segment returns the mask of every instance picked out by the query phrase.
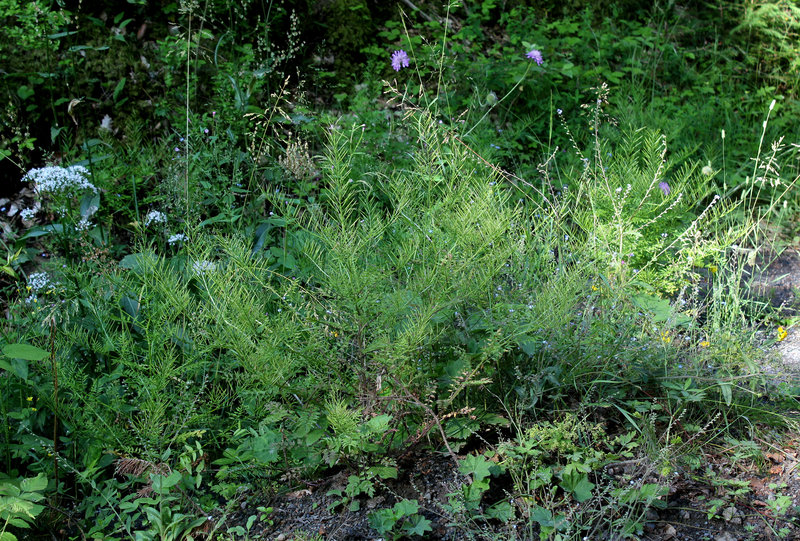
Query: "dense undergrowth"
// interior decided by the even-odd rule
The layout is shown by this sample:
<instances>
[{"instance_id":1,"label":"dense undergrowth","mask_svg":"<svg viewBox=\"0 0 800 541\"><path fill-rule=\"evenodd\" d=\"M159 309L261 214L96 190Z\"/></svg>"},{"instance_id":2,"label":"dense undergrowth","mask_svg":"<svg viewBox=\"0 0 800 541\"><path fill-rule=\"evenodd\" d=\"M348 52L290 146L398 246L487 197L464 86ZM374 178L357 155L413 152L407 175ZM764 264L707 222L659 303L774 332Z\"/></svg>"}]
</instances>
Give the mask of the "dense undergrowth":
<instances>
[{"instance_id":1,"label":"dense undergrowth","mask_svg":"<svg viewBox=\"0 0 800 541\"><path fill-rule=\"evenodd\" d=\"M241 525L229 519L243 503L266 500L337 470L350 475L333 508L357 510L401 470L400 458L412 452L444 453L462 475L461 483L433 511L463 538L618 539L641 536L649 508L663 507L673 478L702 469L700 450L713 441L749 442L765 430L795 428L797 376L775 376L772 348L794 319L749 292L747 269L794 242L797 207L797 95L795 35L800 15L790 2L728 3L686 9L670 2L645 7L623 1L599 11L478 2L443 7L422 1L414 13L355 1L328 5L327 43L317 42L319 6L252 2L108 6L102 11L0 1L6 28L0 48L6 72L3 153L10 188L3 203L3 295L0 409L7 421L0 436L0 540L49 531L68 539L247 539L256 523L269 523L270 510L263 506ZM429 536L431 512L412 499L369 511L369 526L382 537ZM354 20L361 25L349 52L332 44ZM635 464L621 479L607 475L609 465Z\"/></svg>"}]
</instances>

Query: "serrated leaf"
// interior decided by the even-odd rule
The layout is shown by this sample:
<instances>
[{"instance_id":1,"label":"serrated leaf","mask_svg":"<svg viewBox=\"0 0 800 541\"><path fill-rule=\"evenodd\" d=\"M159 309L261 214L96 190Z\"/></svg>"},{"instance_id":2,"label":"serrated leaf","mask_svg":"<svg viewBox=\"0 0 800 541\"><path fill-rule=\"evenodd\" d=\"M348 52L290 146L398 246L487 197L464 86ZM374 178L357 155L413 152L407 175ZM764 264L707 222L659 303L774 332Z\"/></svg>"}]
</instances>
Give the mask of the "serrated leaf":
<instances>
[{"instance_id":1,"label":"serrated leaf","mask_svg":"<svg viewBox=\"0 0 800 541\"><path fill-rule=\"evenodd\" d=\"M404 499L396 503L393 508L397 518L404 516L408 516L413 515L417 513L419 509L419 505L417 501L413 500Z\"/></svg>"},{"instance_id":2,"label":"serrated leaf","mask_svg":"<svg viewBox=\"0 0 800 541\"><path fill-rule=\"evenodd\" d=\"M565 475L563 480L560 486L565 490L572 493L576 501L583 502L591 497L591 493L595 485L589 481L587 475L574 472L570 475Z\"/></svg>"},{"instance_id":3,"label":"serrated leaf","mask_svg":"<svg viewBox=\"0 0 800 541\"><path fill-rule=\"evenodd\" d=\"M409 520L409 522L404 525L403 529L410 535L424 536L427 532L432 531L431 521L423 516L419 515Z\"/></svg>"},{"instance_id":4,"label":"serrated leaf","mask_svg":"<svg viewBox=\"0 0 800 541\"><path fill-rule=\"evenodd\" d=\"M366 424L369 433L375 434L379 434L385 432L389 428L389 424L391 420L391 415L379 415L369 420Z\"/></svg>"},{"instance_id":5,"label":"serrated leaf","mask_svg":"<svg viewBox=\"0 0 800 541\"><path fill-rule=\"evenodd\" d=\"M43 491L47 488L48 482L47 478L42 472L35 477L23 479L20 484L21 490L28 492L38 492Z\"/></svg>"},{"instance_id":6,"label":"serrated leaf","mask_svg":"<svg viewBox=\"0 0 800 541\"><path fill-rule=\"evenodd\" d=\"M514 518L514 509L508 501L503 501L497 503L486 510L486 515L490 518L498 520L505 523Z\"/></svg>"},{"instance_id":7,"label":"serrated leaf","mask_svg":"<svg viewBox=\"0 0 800 541\"><path fill-rule=\"evenodd\" d=\"M542 341L538 340L526 335L523 335L517 338L517 343L521 350L527 355L532 356L538 353L541 349Z\"/></svg>"},{"instance_id":8,"label":"serrated leaf","mask_svg":"<svg viewBox=\"0 0 800 541\"><path fill-rule=\"evenodd\" d=\"M459 471L463 474L468 475L472 475L476 481L487 478L490 474L490 469L494 464L481 455L469 455L460 461L459 462Z\"/></svg>"},{"instance_id":9,"label":"serrated leaf","mask_svg":"<svg viewBox=\"0 0 800 541\"><path fill-rule=\"evenodd\" d=\"M373 466L368 470L373 473L382 479L398 479L398 472L397 468L388 466Z\"/></svg>"},{"instance_id":10,"label":"serrated leaf","mask_svg":"<svg viewBox=\"0 0 800 541\"><path fill-rule=\"evenodd\" d=\"M368 520L370 527L377 531L381 535L391 531L397 521L397 519L391 509L381 509L368 515Z\"/></svg>"}]
</instances>

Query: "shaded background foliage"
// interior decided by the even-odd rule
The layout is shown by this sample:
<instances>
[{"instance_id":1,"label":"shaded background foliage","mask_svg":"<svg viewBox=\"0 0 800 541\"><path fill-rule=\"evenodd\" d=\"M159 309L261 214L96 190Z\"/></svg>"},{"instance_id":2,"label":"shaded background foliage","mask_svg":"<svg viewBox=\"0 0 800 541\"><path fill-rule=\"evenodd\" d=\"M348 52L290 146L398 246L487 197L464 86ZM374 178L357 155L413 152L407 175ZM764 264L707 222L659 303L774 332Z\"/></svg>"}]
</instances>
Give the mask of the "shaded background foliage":
<instances>
[{"instance_id":1,"label":"shaded background foliage","mask_svg":"<svg viewBox=\"0 0 800 541\"><path fill-rule=\"evenodd\" d=\"M16 112L14 120L6 119L7 127L28 127L39 145L56 152L66 141L79 142L91 136L103 114L139 122L151 138L162 136L182 98L182 65L173 58L180 51L165 51L163 45L188 31L190 17L196 37L192 88L193 107L199 109L214 101L222 89L213 80L222 73L247 71L264 80L254 85L249 105L257 105L285 74L293 78L292 85L303 83L309 99L330 102L333 93L374 76L389 76L388 66L365 72L365 63L384 61L376 51L387 52L398 43L386 43L386 22L397 22L400 11L421 25L411 32L423 34L442 26L430 22L442 20L446 8L438 2L417 2L418 12L404 2L372 2L364 0L342 0L278 2L214 2L194 3L38 2L22 6L14 0L7 0L1 14L4 23L0 46L5 71L0 92ZM632 61L631 38L640 37L638 47L650 47L647 78L651 96L680 97L683 91L697 92L704 85L769 83L788 98L796 98L793 37L797 30L796 9L788 2L758 3L730 2L667 2L619 1L587 6L585 2L536 2L487 0L466 3L449 11L454 23L450 31L461 47L452 52L463 61L477 64L490 57L507 57L501 46L523 36L549 38L553 45L549 55L571 55L585 72L572 92L578 93L602 79L620 80L619 69ZM253 83L244 79L235 81L242 87ZM41 156L31 155L30 162L40 161ZM291 49L288 59L280 55Z\"/></svg>"}]
</instances>

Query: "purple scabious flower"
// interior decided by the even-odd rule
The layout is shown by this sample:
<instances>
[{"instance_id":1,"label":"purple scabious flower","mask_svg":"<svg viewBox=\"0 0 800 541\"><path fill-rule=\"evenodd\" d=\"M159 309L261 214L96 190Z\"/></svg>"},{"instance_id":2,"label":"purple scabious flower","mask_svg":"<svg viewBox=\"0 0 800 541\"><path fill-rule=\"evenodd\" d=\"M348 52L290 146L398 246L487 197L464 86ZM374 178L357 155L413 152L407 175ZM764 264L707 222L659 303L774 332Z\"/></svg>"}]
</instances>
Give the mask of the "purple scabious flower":
<instances>
[{"instance_id":1,"label":"purple scabious flower","mask_svg":"<svg viewBox=\"0 0 800 541\"><path fill-rule=\"evenodd\" d=\"M664 195L664 196L668 196L671 192L671 188L667 182L663 181L661 182L660 182L658 186L662 191Z\"/></svg>"},{"instance_id":2,"label":"purple scabious flower","mask_svg":"<svg viewBox=\"0 0 800 541\"><path fill-rule=\"evenodd\" d=\"M526 57L533 60L540 66L544 63L542 54L539 50L535 49L533 49L526 54Z\"/></svg>"},{"instance_id":3,"label":"purple scabious flower","mask_svg":"<svg viewBox=\"0 0 800 541\"><path fill-rule=\"evenodd\" d=\"M403 50L397 50L393 52L391 59L391 63L392 67L395 71L399 71L403 68L409 66L409 58L407 53Z\"/></svg>"}]
</instances>

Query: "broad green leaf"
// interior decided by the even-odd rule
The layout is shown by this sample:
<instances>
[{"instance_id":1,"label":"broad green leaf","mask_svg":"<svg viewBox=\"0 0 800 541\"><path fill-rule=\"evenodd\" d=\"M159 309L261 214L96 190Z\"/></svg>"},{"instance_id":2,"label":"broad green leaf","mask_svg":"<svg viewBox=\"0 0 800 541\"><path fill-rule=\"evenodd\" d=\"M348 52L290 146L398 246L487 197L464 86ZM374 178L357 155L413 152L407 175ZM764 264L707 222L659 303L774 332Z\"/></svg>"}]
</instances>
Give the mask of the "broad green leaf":
<instances>
[{"instance_id":1,"label":"broad green leaf","mask_svg":"<svg viewBox=\"0 0 800 541\"><path fill-rule=\"evenodd\" d=\"M380 434L388 430L391 419L391 415L379 415L369 420L366 424L367 430L372 434Z\"/></svg>"},{"instance_id":2,"label":"broad green leaf","mask_svg":"<svg viewBox=\"0 0 800 541\"><path fill-rule=\"evenodd\" d=\"M368 520L370 527L377 531L380 536L390 531L391 531L397 521L397 519L391 509L381 509L368 515Z\"/></svg>"},{"instance_id":3,"label":"broad green leaf","mask_svg":"<svg viewBox=\"0 0 800 541\"><path fill-rule=\"evenodd\" d=\"M134 320L138 318L140 306L137 300L129 296L126 295L122 297L120 302L121 306L126 313Z\"/></svg>"},{"instance_id":4,"label":"broad green leaf","mask_svg":"<svg viewBox=\"0 0 800 541\"><path fill-rule=\"evenodd\" d=\"M25 240L30 238L34 238L50 234L50 231L36 227L30 229L27 233L19 238L20 241Z\"/></svg>"},{"instance_id":5,"label":"broad green leaf","mask_svg":"<svg viewBox=\"0 0 800 541\"><path fill-rule=\"evenodd\" d=\"M84 196L80 204L80 211L81 217L87 219L97 212L99 208L100 202L100 194L95 194L90 192Z\"/></svg>"},{"instance_id":6,"label":"broad green leaf","mask_svg":"<svg viewBox=\"0 0 800 541\"><path fill-rule=\"evenodd\" d=\"M537 340L527 335L523 335L517 338L517 343L520 348L526 354L530 356L534 355L539 352L541 348L542 342L541 340Z\"/></svg>"},{"instance_id":7,"label":"broad green leaf","mask_svg":"<svg viewBox=\"0 0 800 541\"><path fill-rule=\"evenodd\" d=\"M730 406L732 402L732 388L730 382L723 381L719 381L718 384L721 390L723 397L725 401L726 405Z\"/></svg>"},{"instance_id":8,"label":"broad green leaf","mask_svg":"<svg viewBox=\"0 0 800 541\"><path fill-rule=\"evenodd\" d=\"M531 514L531 519L543 527L553 527L554 525L553 516L550 510L537 505L533 507Z\"/></svg>"},{"instance_id":9,"label":"broad green leaf","mask_svg":"<svg viewBox=\"0 0 800 541\"><path fill-rule=\"evenodd\" d=\"M397 468L388 466L373 466L368 470L373 473L382 479L398 479L398 472Z\"/></svg>"},{"instance_id":10,"label":"broad green leaf","mask_svg":"<svg viewBox=\"0 0 800 541\"><path fill-rule=\"evenodd\" d=\"M21 492L19 487L14 484L10 483L4 483L0 485L0 495L5 496L9 496L12 498L16 498L20 496Z\"/></svg>"},{"instance_id":11,"label":"broad green leaf","mask_svg":"<svg viewBox=\"0 0 800 541\"><path fill-rule=\"evenodd\" d=\"M151 486L155 493L162 494L166 494L170 488L178 484L182 478L182 474L179 472L174 472L167 476L154 474L151 474Z\"/></svg>"},{"instance_id":12,"label":"broad green leaf","mask_svg":"<svg viewBox=\"0 0 800 541\"><path fill-rule=\"evenodd\" d=\"M507 501L501 501L490 507L486 511L486 515L490 518L499 520L504 523L509 521L514 518L514 511L512 505Z\"/></svg>"},{"instance_id":13,"label":"broad green leaf","mask_svg":"<svg viewBox=\"0 0 800 541\"><path fill-rule=\"evenodd\" d=\"M404 525L403 529L410 535L424 536L428 532L432 531L431 521L420 515L418 515L410 519L408 523Z\"/></svg>"},{"instance_id":14,"label":"broad green leaf","mask_svg":"<svg viewBox=\"0 0 800 541\"><path fill-rule=\"evenodd\" d=\"M404 499L396 503L393 508L395 513L395 517L409 516L415 514L419 511L419 505L417 501L413 500Z\"/></svg>"},{"instance_id":15,"label":"broad green leaf","mask_svg":"<svg viewBox=\"0 0 800 541\"><path fill-rule=\"evenodd\" d=\"M14 374L18 377L23 380L27 380L29 372L28 361L21 359L16 358L11 360L10 367L10 372Z\"/></svg>"},{"instance_id":16,"label":"broad green leaf","mask_svg":"<svg viewBox=\"0 0 800 541\"><path fill-rule=\"evenodd\" d=\"M574 471L569 475L565 475L560 486L565 490L572 493L577 502L583 502L591 497L591 492L595 485L588 480L588 476Z\"/></svg>"},{"instance_id":17,"label":"broad green leaf","mask_svg":"<svg viewBox=\"0 0 800 541\"><path fill-rule=\"evenodd\" d=\"M28 344L17 343L13 344L8 344L2 348L5 356L17 359L20 359L32 361L38 361L47 358L49 354L47 351Z\"/></svg>"},{"instance_id":18,"label":"broad green leaf","mask_svg":"<svg viewBox=\"0 0 800 541\"><path fill-rule=\"evenodd\" d=\"M136 271L142 266L145 260L145 255L141 253L137 253L133 254L130 254L122 258L119 264L122 268Z\"/></svg>"},{"instance_id":19,"label":"broad green leaf","mask_svg":"<svg viewBox=\"0 0 800 541\"><path fill-rule=\"evenodd\" d=\"M635 306L644 311L650 312L653 316L653 321L659 323L672 319L676 325L684 325L690 322L691 318L681 313L674 311L669 301L650 294L642 293L632 297L631 300Z\"/></svg>"},{"instance_id":20,"label":"broad green leaf","mask_svg":"<svg viewBox=\"0 0 800 541\"><path fill-rule=\"evenodd\" d=\"M490 474L490 469L494 464L481 455L469 455L459 462L459 471L463 474L468 475L472 475L475 480L479 480L487 478Z\"/></svg>"},{"instance_id":21,"label":"broad green leaf","mask_svg":"<svg viewBox=\"0 0 800 541\"><path fill-rule=\"evenodd\" d=\"M25 84L17 88L17 95L23 100L28 98L35 94L35 90L28 88Z\"/></svg>"}]
</instances>

